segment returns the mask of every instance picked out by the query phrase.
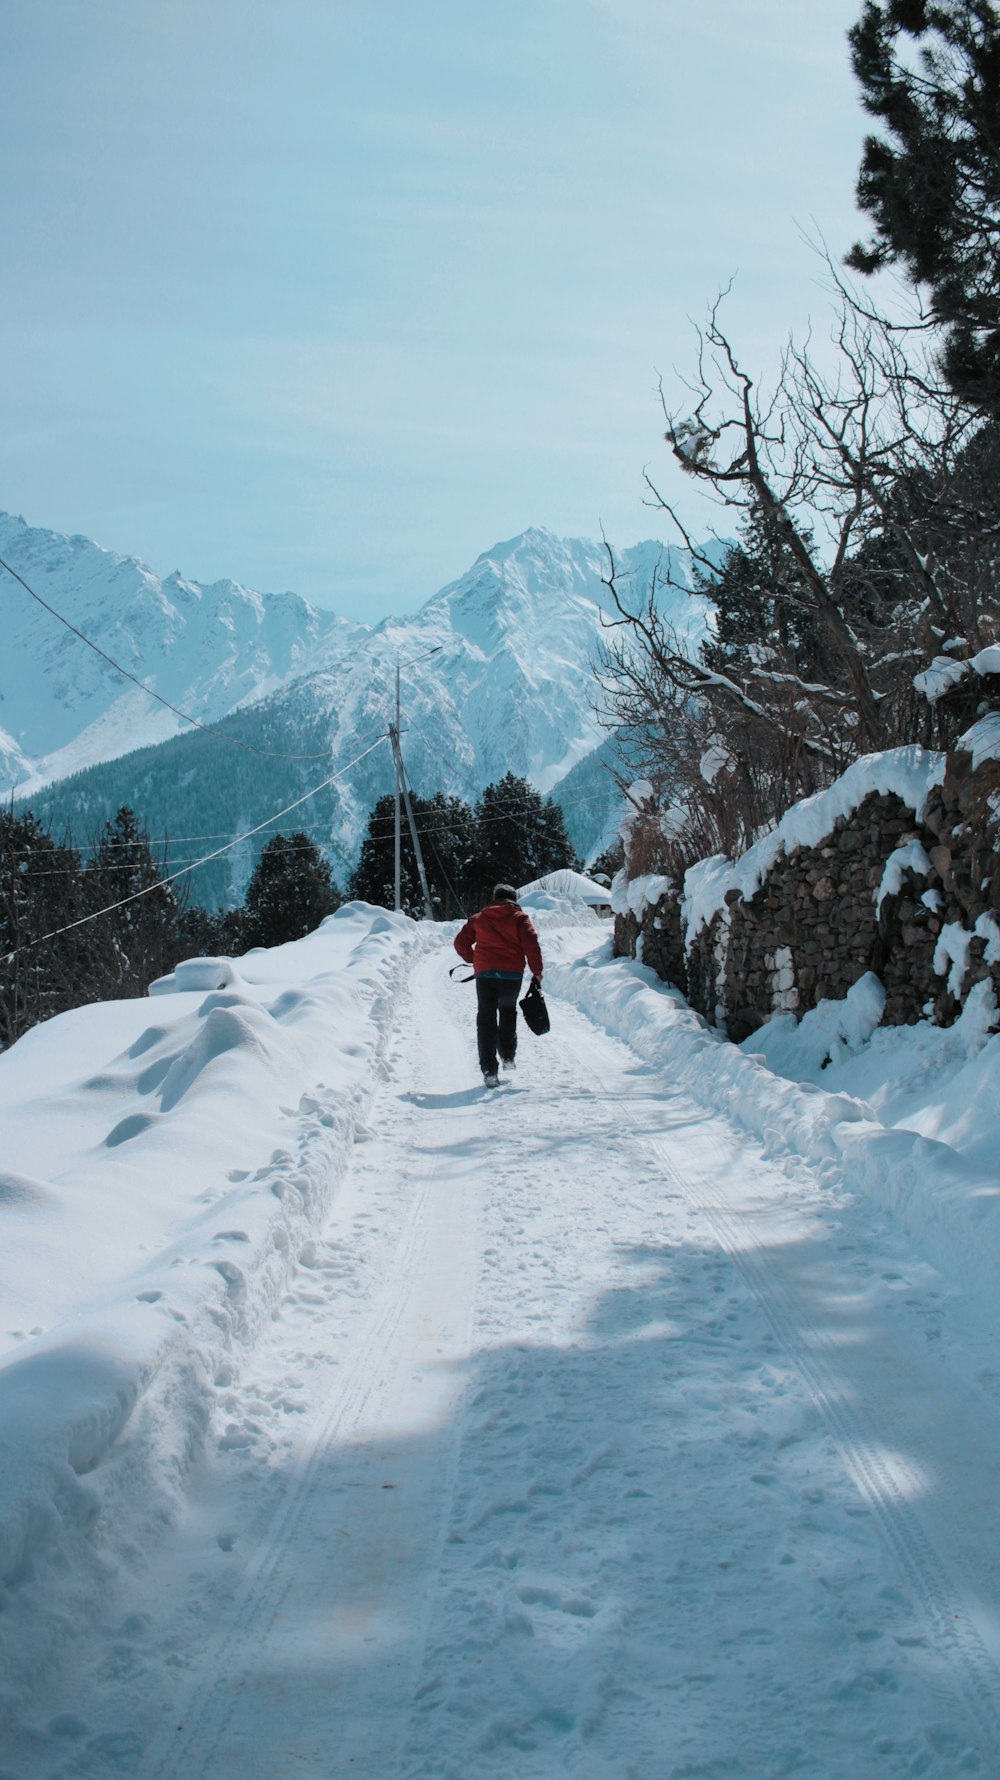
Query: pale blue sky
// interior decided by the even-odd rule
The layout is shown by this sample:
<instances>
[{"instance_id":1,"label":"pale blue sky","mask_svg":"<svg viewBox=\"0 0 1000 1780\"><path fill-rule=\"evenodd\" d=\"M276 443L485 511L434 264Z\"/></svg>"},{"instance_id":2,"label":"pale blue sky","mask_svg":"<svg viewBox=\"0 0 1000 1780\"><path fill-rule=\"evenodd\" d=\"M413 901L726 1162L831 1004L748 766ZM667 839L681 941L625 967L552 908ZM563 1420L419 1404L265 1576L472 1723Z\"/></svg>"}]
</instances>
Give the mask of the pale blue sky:
<instances>
[{"instance_id":1,"label":"pale blue sky","mask_svg":"<svg viewBox=\"0 0 1000 1780\"><path fill-rule=\"evenodd\" d=\"M206 580L228 574L265 590L288 589L367 620L414 608L491 544L536 523L564 535L608 535L623 544L667 532L642 502L645 465L680 495L663 447L656 374L691 364L690 321L735 272L731 325L749 364L771 362L787 332L824 310L817 266L796 231L814 220L838 254L861 232L852 197L864 126L844 42L861 0L505 0L501 6L425 0L10 0L0 8L3 406L0 430L0 507Z\"/></svg>"}]
</instances>

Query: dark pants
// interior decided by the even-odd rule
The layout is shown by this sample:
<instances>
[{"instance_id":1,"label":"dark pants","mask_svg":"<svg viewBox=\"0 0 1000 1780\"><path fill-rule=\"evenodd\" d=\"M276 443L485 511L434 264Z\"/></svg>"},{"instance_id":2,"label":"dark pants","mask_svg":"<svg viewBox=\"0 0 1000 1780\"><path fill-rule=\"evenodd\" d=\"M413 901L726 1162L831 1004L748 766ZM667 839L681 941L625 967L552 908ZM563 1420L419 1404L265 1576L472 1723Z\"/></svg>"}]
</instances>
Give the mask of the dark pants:
<instances>
[{"instance_id":1,"label":"dark pants","mask_svg":"<svg viewBox=\"0 0 1000 1780\"><path fill-rule=\"evenodd\" d=\"M484 1074L497 1072L498 1056L508 1062L513 1061L517 1043L517 1001L522 979L481 976L476 977L477 1005L477 1036L480 1067Z\"/></svg>"}]
</instances>

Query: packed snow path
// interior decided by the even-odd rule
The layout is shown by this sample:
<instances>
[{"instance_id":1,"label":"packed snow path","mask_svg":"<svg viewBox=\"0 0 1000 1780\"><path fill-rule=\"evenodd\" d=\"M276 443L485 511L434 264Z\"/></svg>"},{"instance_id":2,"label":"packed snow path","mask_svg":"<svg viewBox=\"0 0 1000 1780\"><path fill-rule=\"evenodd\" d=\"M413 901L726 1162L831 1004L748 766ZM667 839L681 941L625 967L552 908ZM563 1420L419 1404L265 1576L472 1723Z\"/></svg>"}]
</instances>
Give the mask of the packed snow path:
<instances>
[{"instance_id":1,"label":"packed snow path","mask_svg":"<svg viewBox=\"0 0 1000 1780\"><path fill-rule=\"evenodd\" d=\"M693 1102L568 1003L553 999L554 1033L540 1041L522 1030L518 1073L492 1094L477 1085L471 990L447 985L441 950L422 956L400 1005L385 1078L322 1237L302 1253L295 1284L242 1379L220 1384L219 1419L182 1524L101 1624L17 1778L134 1775L146 1780L288 1780L288 1776L482 1780L705 1780L1000 1775L1000 1572L995 1531L1000 1415L973 1336L960 1342L943 1283L872 1206L821 1185L794 1156L767 1160L752 1140Z\"/></svg>"}]
</instances>

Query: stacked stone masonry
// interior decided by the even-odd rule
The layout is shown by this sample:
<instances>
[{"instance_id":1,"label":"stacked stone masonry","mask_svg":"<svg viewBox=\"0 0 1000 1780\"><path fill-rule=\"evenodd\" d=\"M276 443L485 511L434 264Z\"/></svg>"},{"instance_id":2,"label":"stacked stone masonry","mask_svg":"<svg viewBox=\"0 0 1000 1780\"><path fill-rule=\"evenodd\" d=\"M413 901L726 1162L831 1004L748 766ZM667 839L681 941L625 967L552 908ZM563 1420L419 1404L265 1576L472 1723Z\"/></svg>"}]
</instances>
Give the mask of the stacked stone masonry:
<instances>
[{"instance_id":1,"label":"stacked stone masonry","mask_svg":"<svg viewBox=\"0 0 1000 1780\"><path fill-rule=\"evenodd\" d=\"M975 771L968 753L949 754L943 785L933 792L920 820L897 795L872 793L818 845L781 856L750 900L731 889L725 907L685 945L679 893L673 891L645 910L640 923L632 913L616 917L616 955L639 956L664 980L681 989L699 1012L739 1042L779 1011L801 1015L824 999L840 1000L867 971L876 973L887 992L883 1023L897 1026L929 1017L942 1026L955 1021L972 986L990 976L1000 1004L1000 963L985 960L993 916L1000 931L1000 863L996 848L1000 785L1000 761L986 761ZM937 949L945 927L957 927L968 937L964 971L953 971ZM918 865L897 865L878 909L888 861L905 848Z\"/></svg>"}]
</instances>

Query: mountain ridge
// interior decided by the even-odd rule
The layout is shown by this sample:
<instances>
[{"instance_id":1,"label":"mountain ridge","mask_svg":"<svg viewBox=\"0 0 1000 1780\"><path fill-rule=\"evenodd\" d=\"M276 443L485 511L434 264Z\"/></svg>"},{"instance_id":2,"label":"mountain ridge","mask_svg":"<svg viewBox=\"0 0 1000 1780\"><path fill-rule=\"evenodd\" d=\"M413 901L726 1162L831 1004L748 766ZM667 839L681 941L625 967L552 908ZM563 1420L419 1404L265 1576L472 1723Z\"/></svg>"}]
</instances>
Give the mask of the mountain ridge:
<instances>
[{"instance_id":1,"label":"mountain ridge","mask_svg":"<svg viewBox=\"0 0 1000 1780\"><path fill-rule=\"evenodd\" d=\"M26 525L21 517L0 513L0 554L40 597L139 679L146 678L159 695L207 724L274 691L307 665L308 655L323 643L348 646L361 627L315 608L295 594L263 595L227 578L204 587L176 570L162 579L138 557L119 554L78 534L70 536ZM124 753L136 745L165 740L184 729L180 719L122 676L35 602L19 583L4 574L7 648L0 684L0 789L28 794L47 782Z\"/></svg>"},{"instance_id":2,"label":"mountain ridge","mask_svg":"<svg viewBox=\"0 0 1000 1780\"><path fill-rule=\"evenodd\" d=\"M97 614L129 643L155 690L183 687L174 702L218 731L218 738L187 729L131 684L125 694L111 683L112 670L67 631L52 645L55 620L35 606L34 646L0 676L0 721L8 713L11 674L19 675L22 692L56 658L60 732L65 738L74 712L85 724L78 734L31 759L23 730L7 737L22 759L18 799L82 839L123 801L134 806L155 834L243 833L355 758L394 719L397 663L401 670L403 742L410 781L423 796L441 790L474 802L485 786L511 770L548 794L607 741L593 705L593 664L610 604L605 546L532 528L483 552L465 573L430 597L416 613L364 627L320 612L294 595L259 595L232 582L206 589L176 574L161 582L146 565L55 534L21 536L22 560L33 554L47 572L42 594L68 616ZM372 803L393 785L387 746L304 809L326 827L325 851L341 880L353 866ZM693 647L710 621L710 601L686 592L694 575L686 552L671 551L670 618ZM253 864L253 848L239 848L220 870L203 868L213 902L238 900ZM617 565L643 592L667 551L648 540L617 554ZM59 555L64 573L106 571L102 584L70 604L56 586ZM594 837L606 829L614 791L596 799ZM583 811L573 827L582 851L589 832ZM68 645L95 664L83 677ZM4 554L9 518L0 517L0 554ZM35 736L44 728L44 710L35 713ZM114 654L104 634L92 638ZM267 651L277 636L277 660Z\"/></svg>"}]
</instances>

